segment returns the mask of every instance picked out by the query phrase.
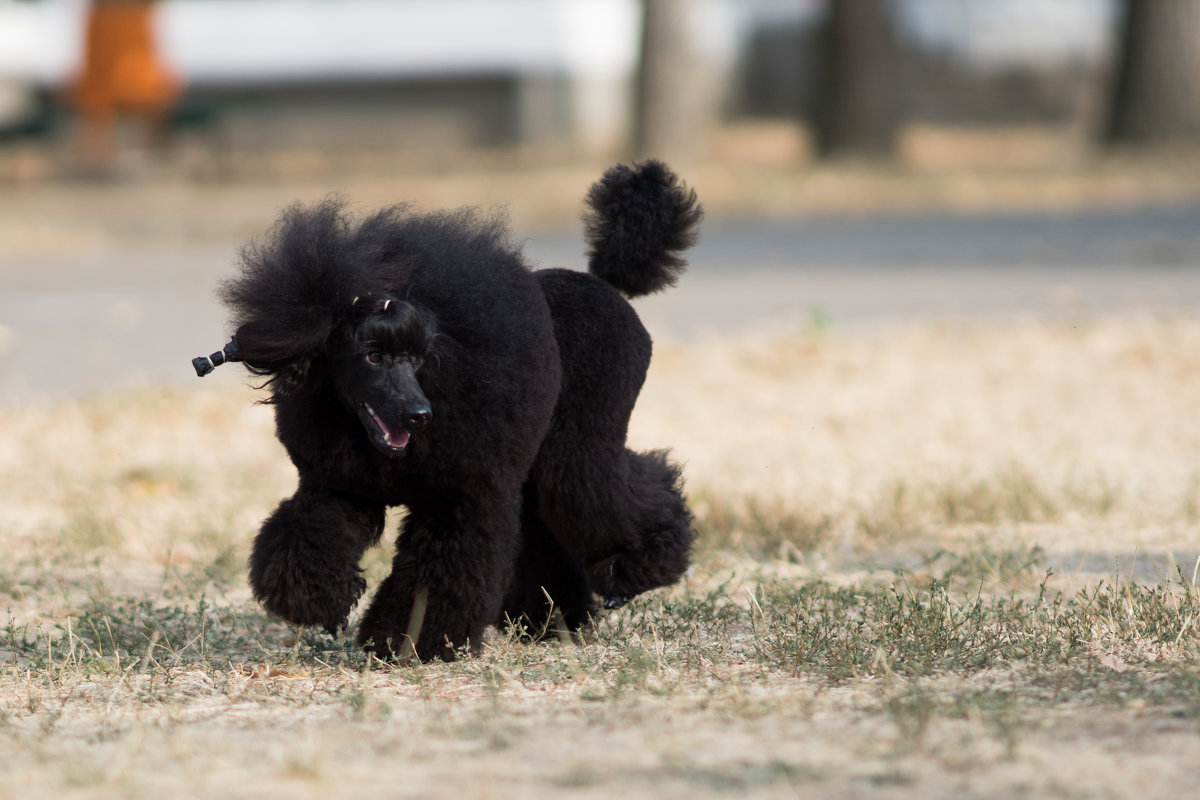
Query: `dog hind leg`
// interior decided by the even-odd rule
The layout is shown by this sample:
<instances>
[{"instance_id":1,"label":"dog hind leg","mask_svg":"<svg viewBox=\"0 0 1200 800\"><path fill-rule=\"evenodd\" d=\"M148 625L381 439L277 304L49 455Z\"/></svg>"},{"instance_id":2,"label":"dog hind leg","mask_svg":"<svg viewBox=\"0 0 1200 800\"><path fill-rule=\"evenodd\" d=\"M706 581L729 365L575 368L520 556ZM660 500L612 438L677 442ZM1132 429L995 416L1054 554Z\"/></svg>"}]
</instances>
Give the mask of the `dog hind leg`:
<instances>
[{"instance_id":1,"label":"dog hind leg","mask_svg":"<svg viewBox=\"0 0 1200 800\"><path fill-rule=\"evenodd\" d=\"M574 458L549 464L543 462L535 472L539 480L539 516L562 548L586 568L591 589L600 595L606 608L617 608L637 594L676 582L686 572L694 539L693 518L683 495L679 467L668 460L665 450L640 453L629 450L599 447L582 449Z\"/></svg>"},{"instance_id":2,"label":"dog hind leg","mask_svg":"<svg viewBox=\"0 0 1200 800\"><path fill-rule=\"evenodd\" d=\"M629 420L651 361L652 341L633 308L614 288L592 276L563 270L543 270L536 273L552 312L562 365L562 387L551 428L543 440L533 470L539 518L564 551L587 568L591 586L610 608L618 606L634 595L678 580L686 569L694 535L691 515L683 498L679 468L669 462L664 452L634 453L625 447Z\"/></svg>"},{"instance_id":3,"label":"dog hind leg","mask_svg":"<svg viewBox=\"0 0 1200 800\"><path fill-rule=\"evenodd\" d=\"M536 638L553 635L557 624L565 624L567 630L576 630L587 621L594 608L591 588L583 564L564 550L539 516L535 484L530 480L525 487L522 520L522 546L498 622L499 627L519 626ZM561 623L553 616L556 610L562 614Z\"/></svg>"},{"instance_id":4,"label":"dog hind leg","mask_svg":"<svg viewBox=\"0 0 1200 800\"><path fill-rule=\"evenodd\" d=\"M592 584L603 599L606 608L617 608L639 593L677 582L687 570L694 537L693 518L682 493L681 469L668 460L666 451L637 452L626 450L624 454L628 464L627 502L625 517L626 531L620 546L608 555L591 561L588 568Z\"/></svg>"}]
</instances>

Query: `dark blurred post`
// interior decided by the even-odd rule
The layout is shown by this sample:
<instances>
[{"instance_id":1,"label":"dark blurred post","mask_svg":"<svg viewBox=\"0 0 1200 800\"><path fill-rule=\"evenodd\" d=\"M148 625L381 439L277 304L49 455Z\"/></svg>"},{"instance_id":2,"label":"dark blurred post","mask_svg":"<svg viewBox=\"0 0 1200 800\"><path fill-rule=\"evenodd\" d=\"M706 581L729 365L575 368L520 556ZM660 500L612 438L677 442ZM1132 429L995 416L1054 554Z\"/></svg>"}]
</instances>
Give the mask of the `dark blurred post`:
<instances>
[{"instance_id":1,"label":"dark blurred post","mask_svg":"<svg viewBox=\"0 0 1200 800\"><path fill-rule=\"evenodd\" d=\"M1117 52L1105 139L1113 143L1144 143L1200 136L1200 0L1126 0L1117 39Z\"/></svg>"},{"instance_id":2,"label":"dark blurred post","mask_svg":"<svg viewBox=\"0 0 1200 800\"><path fill-rule=\"evenodd\" d=\"M694 156L698 147L701 127L697 118L697 103L688 19L689 0L643 0L643 22L638 79L635 127L635 149L640 157L659 157L673 161L682 161Z\"/></svg>"},{"instance_id":3,"label":"dark blurred post","mask_svg":"<svg viewBox=\"0 0 1200 800\"><path fill-rule=\"evenodd\" d=\"M817 153L823 157L842 155L887 156L894 154L901 119L899 46L889 0L829 0L824 43L823 74L820 81L813 123Z\"/></svg>"}]
</instances>

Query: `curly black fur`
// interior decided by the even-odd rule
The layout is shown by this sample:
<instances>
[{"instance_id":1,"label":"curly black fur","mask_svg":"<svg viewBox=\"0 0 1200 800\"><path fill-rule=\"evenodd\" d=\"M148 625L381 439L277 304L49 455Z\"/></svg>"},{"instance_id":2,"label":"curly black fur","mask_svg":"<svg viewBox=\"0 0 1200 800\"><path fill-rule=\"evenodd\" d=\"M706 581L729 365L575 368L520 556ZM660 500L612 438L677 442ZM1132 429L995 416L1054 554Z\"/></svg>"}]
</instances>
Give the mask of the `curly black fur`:
<instances>
[{"instance_id":1,"label":"curly black fur","mask_svg":"<svg viewBox=\"0 0 1200 800\"><path fill-rule=\"evenodd\" d=\"M288 208L266 240L244 248L240 273L222 286L219 294L231 310L238 357L269 386L279 437L300 474L299 488L266 520L255 540L249 566L252 591L268 610L292 622L339 631L366 587L358 566L363 552L380 539L387 505L408 507L390 574L378 589L362 619L357 639L382 657L412 646L420 658L453 658L461 648L477 648L487 624L521 625L537 635L558 615L571 629L587 621L595 592L612 608L641 592L676 581L686 568L694 535L678 469L663 452L635 453L624 447L628 420L649 364L651 340L625 298L670 285L684 265L677 253L693 242L700 211L693 195L662 165L652 161L632 169L616 166L591 190L588 223L592 275L560 269L530 272L502 222L468 211L422 214L397 205L355 222L339 201ZM411 620L416 597L429 598L423 620ZM404 640L413 623L421 623L415 642Z\"/></svg>"},{"instance_id":2,"label":"curly black fur","mask_svg":"<svg viewBox=\"0 0 1200 800\"><path fill-rule=\"evenodd\" d=\"M651 160L632 168L622 165L610 168L586 195L589 210L584 216L585 236L589 246L588 256L589 272L610 283L629 298L653 293L675 285L687 262L678 254L694 245L697 238L696 227L702 215L695 192L690 190L661 162Z\"/></svg>"}]
</instances>

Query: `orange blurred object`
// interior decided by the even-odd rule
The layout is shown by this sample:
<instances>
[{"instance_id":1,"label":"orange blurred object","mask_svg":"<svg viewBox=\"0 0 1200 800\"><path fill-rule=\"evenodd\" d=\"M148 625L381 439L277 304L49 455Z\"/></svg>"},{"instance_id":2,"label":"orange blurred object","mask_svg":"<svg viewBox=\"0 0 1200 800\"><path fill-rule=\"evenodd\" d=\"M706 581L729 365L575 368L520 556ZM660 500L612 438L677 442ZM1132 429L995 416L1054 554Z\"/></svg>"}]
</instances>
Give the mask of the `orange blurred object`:
<instances>
[{"instance_id":1,"label":"orange blurred object","mask_svg":"<svg viewBox=\"0 0 1200 800\"><path fill-rule=\"evenodd\" d=\"M75 102L81 114L92 117L106 117L122 111L155 115L165 115L180 92L180 82L160 60L155 42L153 26L154 3L131 0L101 0L91 5L87 24L82 71L74 87Z\"/></svg>"}]
</instances>

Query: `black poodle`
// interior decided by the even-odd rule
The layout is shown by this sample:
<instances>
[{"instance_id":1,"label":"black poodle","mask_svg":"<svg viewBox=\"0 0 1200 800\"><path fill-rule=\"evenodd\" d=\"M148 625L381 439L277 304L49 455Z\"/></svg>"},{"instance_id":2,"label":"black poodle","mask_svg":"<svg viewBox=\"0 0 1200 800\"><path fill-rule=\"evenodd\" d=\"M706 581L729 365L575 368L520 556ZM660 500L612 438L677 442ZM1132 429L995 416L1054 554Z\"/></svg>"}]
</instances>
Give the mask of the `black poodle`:
<instances>
[{"instance_id":1,"label":"black poodle","mask_svg":"<svg viewBox=\"0 0 1200 800\"><path fill-rule=\"evenodd\" d=\"M407 507L391 570L364 614L357 639L364 647L383 657L453 658L461 648L478 648L486 625L520 625L543 633L556 609L572 630L588 619L596 593L610 609L642 592L677 581L685 571L694 535L678 469L662 451L638 453L625 448L628 421L651 359L651 340L626 298L672 286L685 265L679 254L694 243L701 212L694 195L661 162L611 168L590 190L585 220L590 274L553 268L531 272L503 223L472 212L415 213L399 205L354 222L338 201L288 209L265 241L244 249L240 272L219 290L237 331L224 351L195 361L201 375L224 360L239 360L265 380L276 414L277 434L299 472L299 488L263 523L250 556L250 582L257 600L284 620L338 632L366 587L358 566L362 554L382 536L386 506Z\"/></svg>"}]
</instances>

